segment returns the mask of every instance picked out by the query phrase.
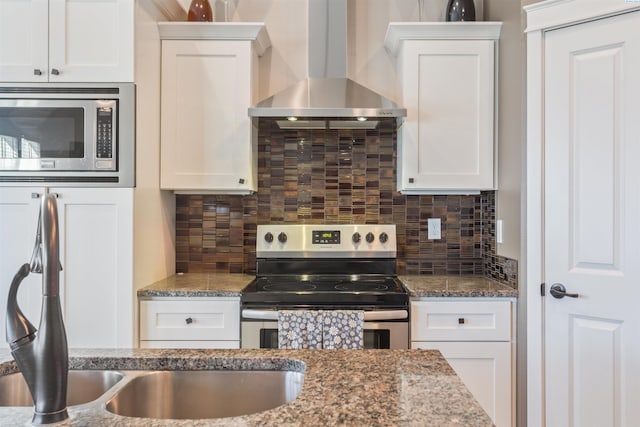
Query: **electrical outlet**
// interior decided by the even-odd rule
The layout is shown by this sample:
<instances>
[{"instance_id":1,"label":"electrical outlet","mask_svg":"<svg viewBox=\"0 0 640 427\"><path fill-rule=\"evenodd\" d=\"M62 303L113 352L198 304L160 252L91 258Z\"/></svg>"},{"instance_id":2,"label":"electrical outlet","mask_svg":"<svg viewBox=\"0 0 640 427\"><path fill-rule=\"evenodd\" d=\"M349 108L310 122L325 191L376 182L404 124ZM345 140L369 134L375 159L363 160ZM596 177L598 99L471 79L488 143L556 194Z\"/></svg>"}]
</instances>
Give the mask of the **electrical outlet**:
<instances>
[{"instance_id":1,"label":"electrical outlet","mask_svg":"<svg viewBox=\"0 0 640 427\"><path fill-rule=\"evenodd\" d=\"M501 219L496 221L496 240L499 244L503 243L503 222Z\"/></svg>"},{"instance_id":2,"label":"electrical outlet","mask_svg":"<svg viewBox=\"0 0 640 427\"><path fill-rule=\"evenodd\" d=\"M441 219L439 218L429 218L428 221L428 239L431 240L436 240L441 239Z\"/></svg>"}]
</instances>

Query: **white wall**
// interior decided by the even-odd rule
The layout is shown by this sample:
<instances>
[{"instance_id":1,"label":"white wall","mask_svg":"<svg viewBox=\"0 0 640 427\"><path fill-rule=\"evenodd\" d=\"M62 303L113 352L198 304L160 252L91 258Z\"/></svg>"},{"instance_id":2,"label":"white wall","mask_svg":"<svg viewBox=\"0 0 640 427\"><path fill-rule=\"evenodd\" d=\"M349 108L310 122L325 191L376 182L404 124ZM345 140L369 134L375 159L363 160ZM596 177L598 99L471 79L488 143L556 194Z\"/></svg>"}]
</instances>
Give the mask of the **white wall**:
<instances>
[{"instance_id":1,"label":"white wall","mask_svg":"<svg viewBox=\"0 0 640 427\"><path fill-rule=\"evenodd\" d=\"M133 298L135 302L134 319L134 338L137 346L138 307L135 294L138 289L151 284L175 273L175 197L172 192L159 190L160 144L160 43L157 22L168 19L152 0L140 0L136 2L135 65L136 99L136 187L134 191L134 257Z\"/></svg>"}]
</instances>

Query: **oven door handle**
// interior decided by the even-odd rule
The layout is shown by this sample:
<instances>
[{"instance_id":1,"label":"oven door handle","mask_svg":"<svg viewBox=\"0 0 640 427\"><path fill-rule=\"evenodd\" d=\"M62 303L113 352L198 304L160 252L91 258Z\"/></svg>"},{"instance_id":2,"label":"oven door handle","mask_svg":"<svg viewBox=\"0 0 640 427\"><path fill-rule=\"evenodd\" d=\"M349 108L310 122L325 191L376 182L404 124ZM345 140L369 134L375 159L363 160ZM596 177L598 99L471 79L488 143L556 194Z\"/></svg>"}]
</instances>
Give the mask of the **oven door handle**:
<instances>
[{"instance_id":1,"label":"oven door handle","mask_svg":"<svg viewBox=\"0 0 640 427\"><path fill-rule=\"evenodd\" d=\"M381 310L379 311L364 311L364 318L365 322L371 321L394 320L402 320L408 318L408 310ZM278 311L270 310L242 309L242 319L277 321L278 317Z\"/></svg>"}]
</instances>

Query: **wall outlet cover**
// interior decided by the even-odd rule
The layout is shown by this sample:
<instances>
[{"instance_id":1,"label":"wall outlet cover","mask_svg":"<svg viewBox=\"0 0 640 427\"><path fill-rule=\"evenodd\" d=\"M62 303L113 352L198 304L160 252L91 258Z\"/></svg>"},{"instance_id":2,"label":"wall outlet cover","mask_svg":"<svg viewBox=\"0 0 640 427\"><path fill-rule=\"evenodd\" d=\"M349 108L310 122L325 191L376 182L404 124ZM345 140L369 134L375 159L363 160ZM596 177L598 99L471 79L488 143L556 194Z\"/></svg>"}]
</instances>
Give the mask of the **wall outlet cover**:
<instances>
[{"instance_id":1,"label":"wall outlet cover","mask_svg":"<svg viewBox=\"0 0 640 427\"><path fill-rule=\"evenodd\" d=\"M436 240L441 239L441 219L439 218L429 218L428 221L428 239L431 240Z\"/></svg>"}]
</instances>

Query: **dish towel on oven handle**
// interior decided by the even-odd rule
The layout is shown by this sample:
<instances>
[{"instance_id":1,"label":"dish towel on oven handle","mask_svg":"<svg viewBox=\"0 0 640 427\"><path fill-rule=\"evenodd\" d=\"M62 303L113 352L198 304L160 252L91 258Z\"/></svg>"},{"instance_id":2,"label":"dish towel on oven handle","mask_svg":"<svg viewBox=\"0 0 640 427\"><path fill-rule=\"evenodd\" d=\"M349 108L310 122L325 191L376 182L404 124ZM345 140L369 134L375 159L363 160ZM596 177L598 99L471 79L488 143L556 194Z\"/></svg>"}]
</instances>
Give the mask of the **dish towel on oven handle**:
<instances>
[{"instance_id":1,"label":"dish towel on oven handle","mask_svg":"<svg viewBox=\"0 0 640 427\"><path fill-rule=\"evenodd\" d=\"M322 320L323 320L322 348L327 349L364 349L364 311L360 310L328 310L323 312Z\"/></svg>"},{"instance_id":2,"label":"dish towel on oven handle","mask_svg":"<svg viewBox=\"0 0 640 427\"><path fill-rule=\"evenodd\" d=\"M364 349L364 311L358 310L326 310L322 311L306 310L279 310L278 315L278 346L282 349Z\"/></svg>"},{"instance_id":3,"label":"dish towel on oven handle","mask_svg":"<svg viewBox=\"0 0 640 427\"><path fill-rule=\"evenodd\" d=\"M321 349L323 344L322 321L322 314L320 311L306 310L280 310L278 313L278 347L281 349Z\"/></svg>"}]
</instances>

